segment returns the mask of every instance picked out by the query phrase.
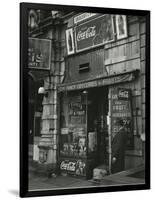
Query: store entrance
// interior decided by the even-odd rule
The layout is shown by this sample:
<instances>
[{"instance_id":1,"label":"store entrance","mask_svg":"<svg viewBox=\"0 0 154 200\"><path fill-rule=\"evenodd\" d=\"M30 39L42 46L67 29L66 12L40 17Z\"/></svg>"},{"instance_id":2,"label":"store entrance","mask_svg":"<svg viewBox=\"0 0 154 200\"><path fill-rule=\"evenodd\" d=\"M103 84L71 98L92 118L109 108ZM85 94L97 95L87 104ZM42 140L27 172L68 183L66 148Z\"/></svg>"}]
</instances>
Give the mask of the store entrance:
<instances>
[{"instance_id":1,"label":"store entrance","mask_svg":"<svg viewBox=\"0 0 154 200\"><path fill-rule=\"evenodd\" d=\"M95 132L97 136L97 151L95 160L96 162L96 166L101 165L108 165L108 127L107 123L108 107L108 88L106 87L101 87L103 88L98 88L90 89L88 92L88 106L87 125L87 129L88 133L91 132Z\"/></svg>"}]
</instances>

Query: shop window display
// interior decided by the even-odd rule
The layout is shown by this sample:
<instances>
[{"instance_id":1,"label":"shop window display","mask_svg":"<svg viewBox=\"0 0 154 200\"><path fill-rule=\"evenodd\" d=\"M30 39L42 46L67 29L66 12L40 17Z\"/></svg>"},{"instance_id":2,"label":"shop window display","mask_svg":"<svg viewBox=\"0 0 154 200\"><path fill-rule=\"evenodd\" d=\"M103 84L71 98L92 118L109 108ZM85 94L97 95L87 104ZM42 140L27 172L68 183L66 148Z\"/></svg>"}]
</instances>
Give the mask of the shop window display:
<instances>
[{"instance_id":1,"label":"shop window display","mask_svg":"<svg viewBox=\"0 0 154 200\"><path fill-rule=\"evenodd\" d=\"M108 134L107 117L108 105L104 102L107 102L107 97L108 91L104 89L97 90L96 88L92 90L64 93L61 97L61 106L60 143L60 169L65 172L77 175L89 176L88 174L92 175L92 171L95 166L102 164L106 165L108 162L107 156L105 156L108 150ZM103 92L104 94L103 98L100 98L100 92ZM82 168L84 168L84 170L79 169L78 164ZM70 167L70 165L74 165L74 168Z\"/></svg>"},{"instance_id":2,"label":"shop window display","mask_svg":"<svg viewBox=\"0 0 154 200\"><path fill-rule=\"evenodd\" d=\"M86 156L87 146L86 137L87 139L86 132L86 103L85 98L82 94L82 93L76 95L70 94L68 97L70 98L63 97L63 105L61 105L62 112L61 113L61 137L60 154L61 156L80 157L84 157Z\"/></svg>"}]
</instances>

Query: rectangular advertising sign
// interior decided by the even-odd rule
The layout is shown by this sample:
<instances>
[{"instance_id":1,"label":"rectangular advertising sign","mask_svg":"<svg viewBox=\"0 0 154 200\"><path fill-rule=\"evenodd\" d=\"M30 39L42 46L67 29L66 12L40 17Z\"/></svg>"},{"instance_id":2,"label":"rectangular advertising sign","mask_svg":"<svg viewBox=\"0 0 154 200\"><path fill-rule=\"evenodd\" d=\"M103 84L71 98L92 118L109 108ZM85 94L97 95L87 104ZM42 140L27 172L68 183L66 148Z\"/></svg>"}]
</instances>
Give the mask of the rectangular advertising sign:
<instances>
[{"instance_id":1,"label":"rectangular advertising sign","mask_svg":"<svg viewBox=\"0 0 154 200\"><path fill-rule=\"evenodd\" d=\"M86 162L84 160L78 159L76 160L62 159L60 163L60 169L61 171L65 171L65 172L81 176L85 176L86 174Z\"/></svg>"},{"instance_id":2,"label":"rectangular advertising sign","mask_svg":"<svg viewBox=\"0 0 154 200\"><path fill-rule=\"evenodd\" d=\"M28 55L28 68L32 69L43 70L50 70L51 54L51 41L47 39L29 38Z\"/></svg>"},{"instance_id":3,"label":"rectangular advertising sign","mask_svg":"<svg viewBox=\"0 0 154 200\"><path fill-rule=\"evenodd\" d=\"M94 47L104 44L108 43L109 42L114 41L114 28L113 19L112 15L103 15L103 16L96 18L77 26L75 29L75 34L76 50L77 52L81 51Z\"/></svg>"},{"instance_id":4,"label":"rectangular advertising sign","mask_svg":"<svg viewBox=\"0 0 154 200\"><path fill-rule=\"evenodd\" d=\"M131 100L132 102L131 95L131 91L130 89L122 88L114 88L114 89L111 94L111 122L112 136L113 136L118 133L121 127L119 124L119 121L122 120L124 125L125 125L125 130L127 130L127 148L130 149L132 148L133 144L133 139L132 122L132 109Z\"/></svg>"}]
</instances>

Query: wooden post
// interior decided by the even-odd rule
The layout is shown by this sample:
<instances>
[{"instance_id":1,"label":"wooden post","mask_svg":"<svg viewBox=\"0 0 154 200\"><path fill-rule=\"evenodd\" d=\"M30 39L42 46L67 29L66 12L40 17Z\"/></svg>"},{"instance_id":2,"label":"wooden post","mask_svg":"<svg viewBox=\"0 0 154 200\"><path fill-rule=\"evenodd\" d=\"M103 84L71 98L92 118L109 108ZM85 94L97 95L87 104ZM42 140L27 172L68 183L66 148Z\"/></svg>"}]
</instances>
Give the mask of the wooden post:
<instances>
[{"instance_id":1,"label":"wooden post","mask_svg":"<svg viewBox=\"0 0 154 200\"><path fill-rule=\"evenodd\" d=\"M112 155L111 140L111 133L112 135L111 130L111 97L112 99L111 94L111 88L109 88L109 92L108 96L109 100L109 121L108 130L108 134L109 140L108 141L109 149L108 147L109 153L109 174L111 174L111 167Z\"/></svg>"},{"instance_id":2,"label":"wooden post","mask_svg":"<svg viewBox=\"0 0 154 200\"><path fill-rule=\"evenodd\" d=\"M86 179L88 177L87 170L88 157L87 159L88 155L88 91L86 90L84 91L83 92L83 93L85 96L86 112L86 117L85 115L86 119L86 120L85 124L86 122L85 126L86 138Z\"/></svg>"}]
</instances>

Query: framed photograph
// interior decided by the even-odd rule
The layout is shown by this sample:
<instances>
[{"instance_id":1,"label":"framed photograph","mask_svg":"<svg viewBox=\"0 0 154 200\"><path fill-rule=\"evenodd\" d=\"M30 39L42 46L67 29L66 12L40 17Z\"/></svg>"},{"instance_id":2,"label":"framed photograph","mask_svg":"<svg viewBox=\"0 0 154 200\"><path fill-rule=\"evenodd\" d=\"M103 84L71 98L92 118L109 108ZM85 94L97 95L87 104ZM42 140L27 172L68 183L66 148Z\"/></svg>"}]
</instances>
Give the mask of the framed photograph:
<instances>
[{"instance_id":1,"label":"framed photograph","mask_svg":"<svg viewBox=\"0 0 154 200\"><path fill-rule=\"evenodd\" d=\"M117 34L116 32L117 36L117 39L122 39L127 37L127 16L125 15L116 15L116 26Z\"/></svg>"},{"instance_id":2,"label":"framed photograph","mask_svg":"<svg viewBox=\"0 0 154 200\"><path fill-rule=\"evenodd\" d=\"M64 5L21 3L20 8L20 197L71 194L149 189L150 189L150 11L88 7Z\"/></svg>"}]
</instances>

